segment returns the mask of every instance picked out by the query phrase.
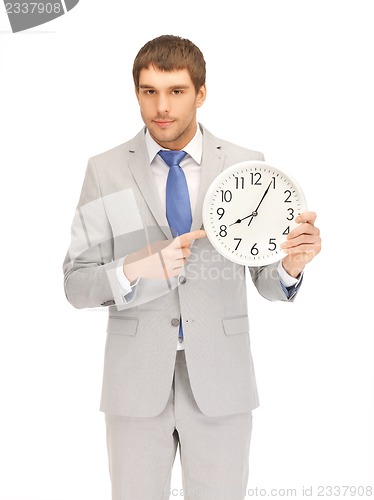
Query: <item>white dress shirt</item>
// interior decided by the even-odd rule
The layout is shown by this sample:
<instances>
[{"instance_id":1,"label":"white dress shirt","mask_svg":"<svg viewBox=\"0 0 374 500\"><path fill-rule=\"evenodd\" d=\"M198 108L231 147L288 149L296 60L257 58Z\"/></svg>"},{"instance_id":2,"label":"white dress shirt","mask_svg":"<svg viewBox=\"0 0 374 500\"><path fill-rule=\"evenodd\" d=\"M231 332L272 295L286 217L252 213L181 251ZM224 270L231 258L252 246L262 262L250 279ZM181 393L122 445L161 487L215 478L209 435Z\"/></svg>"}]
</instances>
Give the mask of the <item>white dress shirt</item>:
<instances>
[{"instance_id":1,"label":"white dress shirt","mask_svg":"<svg viewBox=\"0 0 374 500\"><path fill-rule=\"evenodd\" d=\"M189 192L191 209L192 214L194 213L200 184L201 174L201 164L203 149L203 137L199 125L194 137L183 149L187 154L180 164L185 174ZM145 141L149 157L150 167L154 176L157 191L158 191L163 208L166 212L166 184L169 171L169 167L158 154L161 148L159 144L153 139L147 130L145 134ZM123 299L124 303L130 303L134 293L134 288L139 280L130 284L123 271L124 258L119 261L117 269L117 277L121 286ZM278 266L278 271L281 281L285 287L290 287L296 285L301 281L287 274L280 262ZM185 349L182 341L177 340L177 350Z\"/></svg>"}]
</instances>

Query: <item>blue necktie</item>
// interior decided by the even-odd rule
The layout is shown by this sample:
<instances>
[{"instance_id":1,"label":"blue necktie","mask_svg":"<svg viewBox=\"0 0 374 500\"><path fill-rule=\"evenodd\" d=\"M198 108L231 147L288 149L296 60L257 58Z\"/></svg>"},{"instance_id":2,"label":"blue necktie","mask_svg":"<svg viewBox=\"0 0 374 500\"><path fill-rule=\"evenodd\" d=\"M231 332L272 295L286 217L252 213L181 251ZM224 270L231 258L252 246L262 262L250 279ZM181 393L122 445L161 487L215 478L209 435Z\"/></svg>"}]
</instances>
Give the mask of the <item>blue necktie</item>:
<instances>
[{"instance_id":1,"label":"blue necktie","mask_svg":"<svg viewBox=\"0 0 374 500\"><path fill-rule=\"evenodd\" d=\"M191 228L192 220L192 216L188 188L185 175L180 165L180 163L187 153L183 151L172 151L160 150L158 154L166 162L170 169L168 174L166 188L166 215L173 237L189 232ZM182 322L180 322L179 329L179 341L183 340Z\"/></svg>"},{"instance_id":2,"label":"blue necktie","mask_svg":"<svg viewBox=\"0 0 374 500\"><path fill-rule=\"evenodd\" d=\"M186 179L183 170L180 166L180 163L187 153L183 151L168 151L162 150L158 153L170 168L168 174L166 186L166 215L173 237L189 232L192 224L192 219L189 194Z\"/></svg>"}]
</instances>

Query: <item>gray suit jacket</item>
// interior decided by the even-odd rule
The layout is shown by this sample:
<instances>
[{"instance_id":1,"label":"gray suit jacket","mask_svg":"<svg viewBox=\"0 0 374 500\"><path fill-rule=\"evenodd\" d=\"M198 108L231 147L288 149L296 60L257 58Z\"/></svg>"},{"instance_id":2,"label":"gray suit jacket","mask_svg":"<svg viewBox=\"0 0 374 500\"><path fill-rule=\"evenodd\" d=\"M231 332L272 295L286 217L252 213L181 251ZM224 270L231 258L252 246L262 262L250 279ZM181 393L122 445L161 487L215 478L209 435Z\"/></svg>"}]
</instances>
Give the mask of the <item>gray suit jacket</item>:
<instances>
[{"instance_id":1,"label":"gray suit jacket","mask_svg":"<svg viewBox=\"0 0 374 500\"><path fill-rule=\"evenodd\" d=\"M258 406L258 397L250 347L245 268L228 261L217 253L206 238L193 242L191 255L184 270L185 279L177 278L170 281L141 279L134 289L132 298L127 304L123 302L116 271L124 256L152 242L171 238L166 217L154 183L142 129L134 139L111 150L90 159L72 229L71 245L64 263L65 289L67 299L75 308L109 307L101 406L102 411L123 416L150 417L160 414L167 403L172 383L178 333L177 319L182 317L186 360L192 391L198 406L203 413L210 416L220 416L249 411ZM203 140L202 177L191 230L201 229L202 225L202 205L206 191L212 180L225 168L242 161L264 159L261 153L242 148L216 138L202 126ZM288 300L280 285L275 265L250 269L251 276L259 292L268 300Z\"/></svg>"}]
</instances>

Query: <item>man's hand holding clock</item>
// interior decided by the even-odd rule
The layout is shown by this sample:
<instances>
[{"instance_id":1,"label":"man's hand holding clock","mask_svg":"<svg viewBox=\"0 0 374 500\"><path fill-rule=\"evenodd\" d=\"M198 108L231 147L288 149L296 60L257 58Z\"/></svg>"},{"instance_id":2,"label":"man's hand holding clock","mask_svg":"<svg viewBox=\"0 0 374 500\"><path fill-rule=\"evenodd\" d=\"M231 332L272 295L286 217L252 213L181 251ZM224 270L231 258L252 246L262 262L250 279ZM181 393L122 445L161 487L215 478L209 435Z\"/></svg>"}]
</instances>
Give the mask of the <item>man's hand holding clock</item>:
<instances>
[{"instance_id":1,"label":"man's hand holding clock","mask_svg":"<svg viewBox=\"0 0 374 500\"><path fill-rule=\"evenodd\" d=\"M289 233L285 242L280 245L283 250L287 255L282 261L283 268L291 276L298 277L303 270L306 264L310 262L321 250L321 244L320 231L315 225L316 213L308 211L305 211L298 216L295 221L299 225Z\"/></svg>"}]
</instances>

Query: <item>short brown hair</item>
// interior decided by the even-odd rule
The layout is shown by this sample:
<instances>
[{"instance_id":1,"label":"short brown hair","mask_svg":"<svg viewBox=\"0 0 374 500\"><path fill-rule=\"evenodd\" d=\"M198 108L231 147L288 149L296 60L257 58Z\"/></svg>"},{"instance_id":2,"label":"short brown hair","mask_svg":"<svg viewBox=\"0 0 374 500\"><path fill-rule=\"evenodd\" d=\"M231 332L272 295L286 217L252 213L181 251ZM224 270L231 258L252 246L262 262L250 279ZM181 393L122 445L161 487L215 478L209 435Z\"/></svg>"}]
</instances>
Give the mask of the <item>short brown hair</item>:
<instances>
[{"instance_id":1,"label":"short brown hair","mask_svg":"<svg viewBox=\"0 0 374 500\"><path fill-rule=\"evenodd\" d=\"M206 73L206 66L203 54L198 47L189 40L177 36L169 35L163 35L146 43L139 51L134 61L133 70L133 77L136 89L139 87L139 79L140 71L151 66L163 71L171 71L183 69L187 69L197 92L205 83Z\"/></svg>"}]
</instances>

